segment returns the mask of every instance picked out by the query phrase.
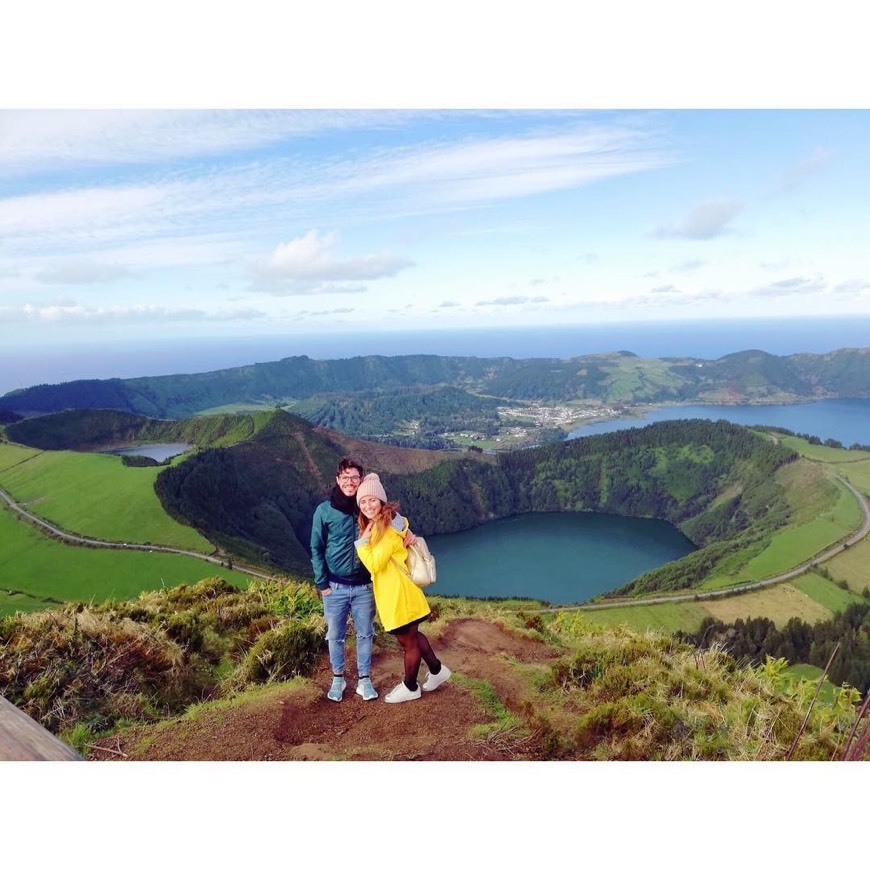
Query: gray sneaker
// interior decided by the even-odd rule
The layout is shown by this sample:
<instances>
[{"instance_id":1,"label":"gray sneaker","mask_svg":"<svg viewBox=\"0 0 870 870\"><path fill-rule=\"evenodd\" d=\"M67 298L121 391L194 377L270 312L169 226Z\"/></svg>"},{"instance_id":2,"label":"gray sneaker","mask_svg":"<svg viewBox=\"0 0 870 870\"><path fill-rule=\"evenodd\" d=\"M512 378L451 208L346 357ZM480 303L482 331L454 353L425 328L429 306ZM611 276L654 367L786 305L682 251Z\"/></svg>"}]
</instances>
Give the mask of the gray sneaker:
<instances>
[{"instance_id":1,"label":"gray sneaker","mask_svg":"<svg viewBox=\"0 0 870 870\"><path fill-rule=\"evenodd\" d=\"M377 698L378 694L369 677L360 678L355 692L365 701L373 700Z\"/></svg>"},{"instance_id":2,"label":"gray sneaker","mask_svg":"<svg viewBox=\"0 0 870 870\"><path fill-rule=\"evenodd\" d=\"M344 691L346 687L346 680L341 676L334 676L330 688L327 693L327 698L333 701L340 702L342 699Z\"/></svg>"}]
</instances>

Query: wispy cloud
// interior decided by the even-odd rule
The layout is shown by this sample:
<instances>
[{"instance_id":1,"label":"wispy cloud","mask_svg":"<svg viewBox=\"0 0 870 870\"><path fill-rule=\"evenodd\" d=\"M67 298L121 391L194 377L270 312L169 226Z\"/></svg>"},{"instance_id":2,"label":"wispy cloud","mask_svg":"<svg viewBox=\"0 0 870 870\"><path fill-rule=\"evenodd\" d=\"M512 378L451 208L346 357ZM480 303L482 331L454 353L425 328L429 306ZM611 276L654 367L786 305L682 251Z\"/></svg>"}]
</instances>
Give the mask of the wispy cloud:
<instances>
[{"instance_id":1,"label":"wispy cloud","mask_svg":"<svg viewBox=\"0 0 870 870\"><path fill-rule=\"evenodd\" d=\"M840 282L831 288L834 292L846 295L852 294L855 295L861 294L865 291L870 290L870 280L862 279L851 279L846 281Z\"/></svg>"},{"instance_id":2,"label":"wispy cloud","mask_svg":"<svg viewBox=\"0 0 870 870\"><path fill-rule=\"evenodd\" d=\"M472 140L449 146L416 147L404 153L396 151L364 162L343 182L352 189L406 189L412 186L425 190L431 203L460 205L489 202L581 186L601 179L661 168L675 162L675 155L655 146L650 135L642 130L629 127L600 128L586 126L565 133L518 136ZM337 173L346 172L348 167L339 167Z\"/></svg>"},{"instance_id":3,"label":"wispy cloud","mask_svg":"<svg viewBox=\"0 0 870 870\"><path fill-rule=\"evenodd\" d=\"M706 200L697 206L677 224L661 225L655 231L656 236L662 238L674 237L699 240L708 240L729 232L729 224L744 206L738 200L727 198Z\"/></svg>"},{"instance_id":4,"label":"wispy cloud","mask_svg":"<svg viewBox=\"0 0 870 870\"><path fill-rule=\"evenodd\" d=\"M777 180L777 187L784 191L792 190L808 177L816 173L830 161L834 155L834 151L818 146L809 157L783 171Z\"/></svg>"},{"instance_id":5,"label":"wispy cloud","mask_svg":"<svg viewBox=\"0 0 870 870\"><path fill-rule=\"evenodd\" d=\"M326 111L282 111L181 110L159 111L112 110L64 111L23 110L3 112L0 117L0 174L54 171L60 166L86 166L90 164L151 164L171 160L250 151L308 138L324 132L365 127L389 126L407 117L405 112Z\"/></svg>"},{"instance_id":6,"label":"wispy cloud","mask_svg":"<svg viewBox=\"0 0 870 870\"><path fill-rule=\"evenodd\" d=\"M545 296L537 296L533 297L518 295L520 296L500 297L490 300L484 300L476 303L477 306L508 306L544 303L549 301L549 298Z\"/></svg>"},{"instance_id":7,"label":"wispy cloud","mask_svg":"<svg viewBox=\"0 0 870 870\"><path fill-rule=\"evenodd\" d=\"M771 297L809 294L824 290L827 285L821 276L807 277L800 276L775 282L751 290L751 295Z\"/></svg>"},{"instance_id":8,"label":"wispy cloud","mask_svg":"<svg viewBox=\"0 0 870 870\"><path fill-rule=\"evenodd\" d=\"M109 323L149 324L200 321L247 321L260 319L266 316L265 312L252 309L219 310L209 311L192 308L175 308L145 305L94 307L69 302L61 304L40 306L30 305L0 307L0 323L88 323L92 324Z\"/></svg>"},{"instance_id":9,"label":"wispy cloud","mask_svg":"<svg viewBox=\"0 0 870 870\"><path fill-rule=\"evenodd\" d=\"M678 272L690 272L695 271L701 268L705 265L705 261L696 259L681 262L673 267L673 271Z\"/></svg>"},{"instance_id":10,"label":"wispy cloud","mask_svg":"<svg viewBox=\"0 0 870 870\"><path fill-rule=\"evenodd\" d=\"M352 314L354 313L356 309L349 307L338 307L336 308L312 311L304 310L298 313L300 317L318 317L339 315Z\"/></svg>"},{"instance_id":11,"label":"wispy cloud","mask_svg":"<svg viewBox=\"0 0 870 870\"><path fill-rule=\"evenodd\" d=\"M34 274L34 280L41 283L54 284L80 284L109 283L122 278L130 277L132 272L124 266L116 263L103 263L88 261L76 261L55 265Z\"/></svg>"},{"instance_id":12,"label":"wispy cloud","mask_svg":"<svg viewBox=\"0 0 870 870\"><path fill-rule=\"evenodd\" d=\"M276 150L270 146L292 136L295 142L326 127L396 125L403 113L237 113L39 112L0 114L6 138L1 135L0 172L26 162L30 170L44 172L45 183L35 193L20 185L0 200L0 235L5 253L20 258L100 251L109 257L119 248L165 241L184 248L187 238L216 239L215 250L246 249L247 257L281 225L297 230L317 224L327 209L334 223L348 226L383 219L477 208L507 200L579 187L602 179L661 168L676 160L641 125L605 127L586 125L507 136L474 135L450 145L435 141L378 146L314 156L291 143ZM120 169L97 184L90 172L66 173L60 186L56 160L110 162L120 154L144 164L136 170ZM232 162L183 160L186 153L192 156L238 150ZM130 266L156 268L163 264L152 258ZM168 171L170 157L178 158Z\"/></svg>"}]
</instances>

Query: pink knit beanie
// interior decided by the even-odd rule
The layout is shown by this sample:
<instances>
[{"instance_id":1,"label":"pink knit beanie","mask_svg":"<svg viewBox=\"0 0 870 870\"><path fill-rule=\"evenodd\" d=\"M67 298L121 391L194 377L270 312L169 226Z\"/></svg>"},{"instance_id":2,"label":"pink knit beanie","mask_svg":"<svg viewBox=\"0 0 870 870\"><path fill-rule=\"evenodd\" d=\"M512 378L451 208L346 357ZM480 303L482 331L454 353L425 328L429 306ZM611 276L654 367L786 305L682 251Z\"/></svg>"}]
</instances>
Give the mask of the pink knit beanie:
<instances>
[{"instance_id":1,"label":"pink knit beanie","mask_svg":"<svg viewBox=\"0 0 870 870\"><path fill-rule=\"evenodd\" d=\"M387 498L386 493L378 475L374 473L369 473L364 477L357 490L356 497L358 504L364 496L375 496L385 503L387 502Z\"/></svg>"}]
</instances>

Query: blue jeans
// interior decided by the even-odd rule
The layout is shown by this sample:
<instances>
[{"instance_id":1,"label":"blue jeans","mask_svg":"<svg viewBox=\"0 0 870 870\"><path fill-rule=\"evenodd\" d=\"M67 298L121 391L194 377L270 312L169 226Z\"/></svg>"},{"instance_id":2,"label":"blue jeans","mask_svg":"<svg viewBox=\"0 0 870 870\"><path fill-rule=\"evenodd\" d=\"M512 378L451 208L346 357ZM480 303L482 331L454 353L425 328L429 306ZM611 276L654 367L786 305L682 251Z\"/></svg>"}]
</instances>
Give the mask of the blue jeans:
<instances>
[{"instance_id":1,"label":"blue jeans","mask_svg":"<svg viewBox=\"0 0 870 870\"><path fill-rule=\"evenodd\" d=\"M322 598L324 613L327 624L327 638L330 662L334 674L343 674L345 669L345 643L348 615L352 616L356 633L357 672L359 676L370 676L374 628L375 602L371 583L353 586L330 581L331 594Z\"/></svg>"}]
</instances>

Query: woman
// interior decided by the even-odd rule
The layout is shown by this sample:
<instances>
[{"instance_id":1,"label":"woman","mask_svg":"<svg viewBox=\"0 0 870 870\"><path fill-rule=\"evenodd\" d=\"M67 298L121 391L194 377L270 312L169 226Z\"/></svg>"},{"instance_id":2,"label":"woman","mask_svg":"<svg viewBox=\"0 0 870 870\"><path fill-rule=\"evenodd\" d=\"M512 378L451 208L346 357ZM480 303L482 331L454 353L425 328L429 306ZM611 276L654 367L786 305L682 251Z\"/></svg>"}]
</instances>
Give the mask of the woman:
<instances>
[{"instance_id":1,"label":"woman","mask_svg":"<svg viewBox=\"0 0 870 870\"><path fill-rule=\"evenodd\" d=\"M360 511L358 521L361 534L355 543L359 557L371 574L377 611L385 630L396 636L404 655L404 679L385 698L386 703L398 703L421 698L421 691L432 691L448 680L452 673L436 656L425 635L419 631L419 624L429 617L430 609L422 590L412 582L406 568L407 554L402 535L390 524L398 512L398 503L389 501L377 474L367 474L357 490L357 501ZM430 672L421 687L417 681L421 660L425 660Z\"/></svg>"}]
</instances>

